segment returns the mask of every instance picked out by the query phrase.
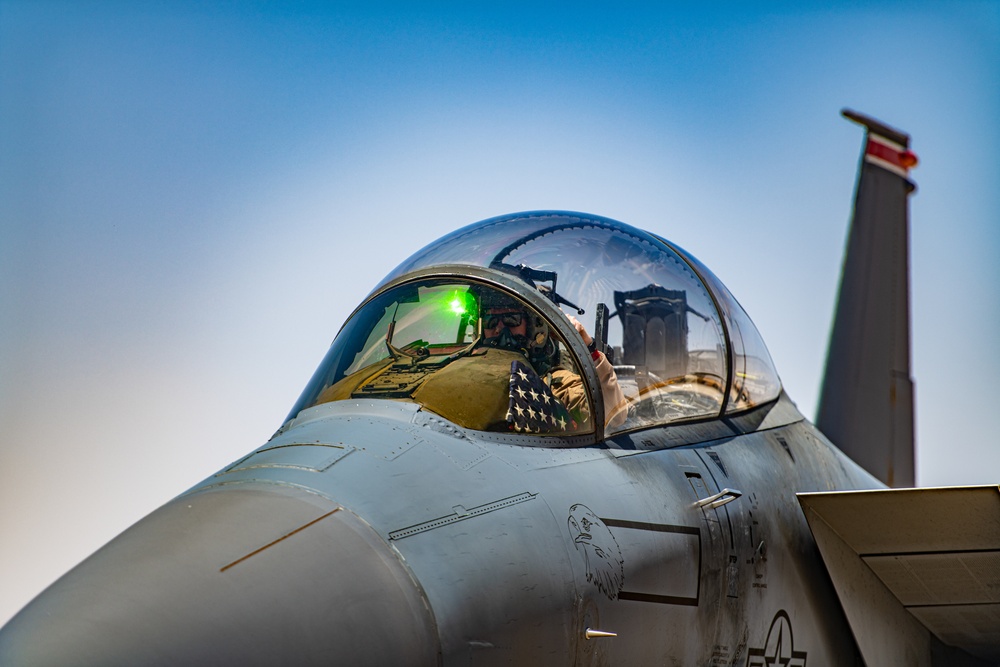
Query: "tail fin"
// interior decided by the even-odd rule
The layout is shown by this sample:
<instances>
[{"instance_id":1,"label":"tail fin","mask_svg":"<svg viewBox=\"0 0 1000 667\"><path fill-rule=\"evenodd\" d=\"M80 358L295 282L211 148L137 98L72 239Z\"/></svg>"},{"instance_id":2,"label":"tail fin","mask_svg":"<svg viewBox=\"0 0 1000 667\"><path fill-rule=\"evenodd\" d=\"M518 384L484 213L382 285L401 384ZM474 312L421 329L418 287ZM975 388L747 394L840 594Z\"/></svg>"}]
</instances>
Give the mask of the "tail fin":
<instances>
[{"instance_id":1,"label":"tail fin","mask_svg":"<svg viewBox=\"0 0 1000 667\"><path fill-rule=\"evenodd\" d=\"M868 128L856 189L854 215L850 229L834 323L832 329L816 425L841 450L888 486L914 486L913 385L910 375L908 197L915 187L907 178L908 169L916 164L916 156L908 150L909 135L845 108L843 116Z\"/></svg>"}]
</instances>

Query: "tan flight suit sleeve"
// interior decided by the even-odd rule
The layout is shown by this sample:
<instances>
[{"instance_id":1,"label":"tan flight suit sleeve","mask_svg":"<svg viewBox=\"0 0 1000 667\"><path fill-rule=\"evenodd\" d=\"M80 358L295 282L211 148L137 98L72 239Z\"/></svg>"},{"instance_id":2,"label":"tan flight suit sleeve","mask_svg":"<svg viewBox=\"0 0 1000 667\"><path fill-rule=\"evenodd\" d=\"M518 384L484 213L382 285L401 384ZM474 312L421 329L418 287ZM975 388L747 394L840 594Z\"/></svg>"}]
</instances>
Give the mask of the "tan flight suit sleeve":
<instances>
[{"instance_id":1,"label":"tan flight suit sleeve","mask_svg":"<svg viewBox=\"0 0 1000 667\"><path fill-rule=\"evenodd\" d=\"M575 373L564 369L557 369L551 373L552 380L550 388L554 396L562 402L582 431L590 428L590 413L586 390L581 377Z\"/></svg>"},{"instance_id":2,"label":"tan flight suit sleeve","mask_svg":"<svg viewBox=\"0 0 1000 667\"><path fill-rule=\"evenodd\" d=\"M605 428L619 426L626 421L628 404L620 387L614 369L603 353L599 353L598 358L594 363L598 378L601 385L606 415ZM590 413L586 392L582 378L576 374L566 370L561 369L552 372L553 380L551 388L553 393L582 424L590 422Z\"/></svg>"},{"instance_id":3,"label":"tan flight suit sleeve","mask_svg":"<svg viewBox=\"0 0 1000 667\"><path fill-rule=\"evenodd\" d=\"M619 426L624 423L627 417L628 404L620 387L614 369L603 353L598 353L598 358L595 362L595 367L601 386L605 412L605 428Z\"/></svg>"}]
</instances>

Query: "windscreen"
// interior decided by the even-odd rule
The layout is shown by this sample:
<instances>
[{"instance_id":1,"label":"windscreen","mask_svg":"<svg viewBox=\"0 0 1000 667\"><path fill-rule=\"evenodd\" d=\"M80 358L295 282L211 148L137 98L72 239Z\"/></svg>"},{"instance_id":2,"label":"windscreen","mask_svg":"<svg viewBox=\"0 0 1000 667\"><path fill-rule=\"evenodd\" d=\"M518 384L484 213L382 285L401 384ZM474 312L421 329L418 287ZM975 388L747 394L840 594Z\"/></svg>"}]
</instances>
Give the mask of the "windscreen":
<instances>
[{"instance_id":1,"label":"windscreen","mask_svg":"<svg viewBox=\"0 0 1000 667\"><path fill-rule=\"evenodd\" d=\"M401 285L376 297L359 309L343 328L291 415L321 403L361 398L412 401L464 428L486 431L554 435L593 432L591 401L577 364L563 340L544 317L517 296L474 281L432 279Z\"/></svg>"}]
</instances>

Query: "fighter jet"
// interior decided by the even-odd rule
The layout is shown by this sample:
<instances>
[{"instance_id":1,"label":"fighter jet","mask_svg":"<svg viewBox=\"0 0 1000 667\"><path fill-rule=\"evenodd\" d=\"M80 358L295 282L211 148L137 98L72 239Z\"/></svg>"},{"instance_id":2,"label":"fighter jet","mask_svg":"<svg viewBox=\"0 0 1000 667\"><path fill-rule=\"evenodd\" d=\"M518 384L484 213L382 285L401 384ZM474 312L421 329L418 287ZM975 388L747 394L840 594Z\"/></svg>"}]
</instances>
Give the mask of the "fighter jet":
<instances>
[{"instance_id":1,"label":"fighter jet","mask_svg":"<svg viewBox=\"0 0 1000 667\"><path fill-rule=\"evenodd\" d=\"M48 588L0 630L0 665L742 665L985 665L1000 661L999 488L890 489L913 483L912 388L909 366L907 247L908 170L916 163L905 134L851 111L866 130L852 225L817 428L790 401L759 333L736 299L706 266L665 238L605 217L564 211L516 213L471 224L421 249L388 274L346 321L285 421L267 442L138 522Z\"/></svg>"}]
</instances>

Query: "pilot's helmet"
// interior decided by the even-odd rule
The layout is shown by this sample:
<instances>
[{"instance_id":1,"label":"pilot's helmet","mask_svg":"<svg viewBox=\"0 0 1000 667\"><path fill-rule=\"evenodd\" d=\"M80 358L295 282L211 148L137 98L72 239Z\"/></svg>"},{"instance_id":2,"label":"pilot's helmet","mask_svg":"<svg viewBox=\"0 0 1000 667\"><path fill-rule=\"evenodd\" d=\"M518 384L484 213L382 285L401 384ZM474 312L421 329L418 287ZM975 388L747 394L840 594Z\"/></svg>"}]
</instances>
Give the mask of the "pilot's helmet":
<instances>
[{"instance_id":1,"label":"pilot's helmet","mask_svg":"<svg viewBox=\"0 0 1000 667\"><path fill-rule=\"evenodd\" d=\"M559 363L558 347L551 338L549 326L545 319L534 309L514 297L490 288L484 288L480 296L481 329L484 343L487 346L522 352L532 364L538 374L543 374Z\"/></svg>"}]
</instances>

